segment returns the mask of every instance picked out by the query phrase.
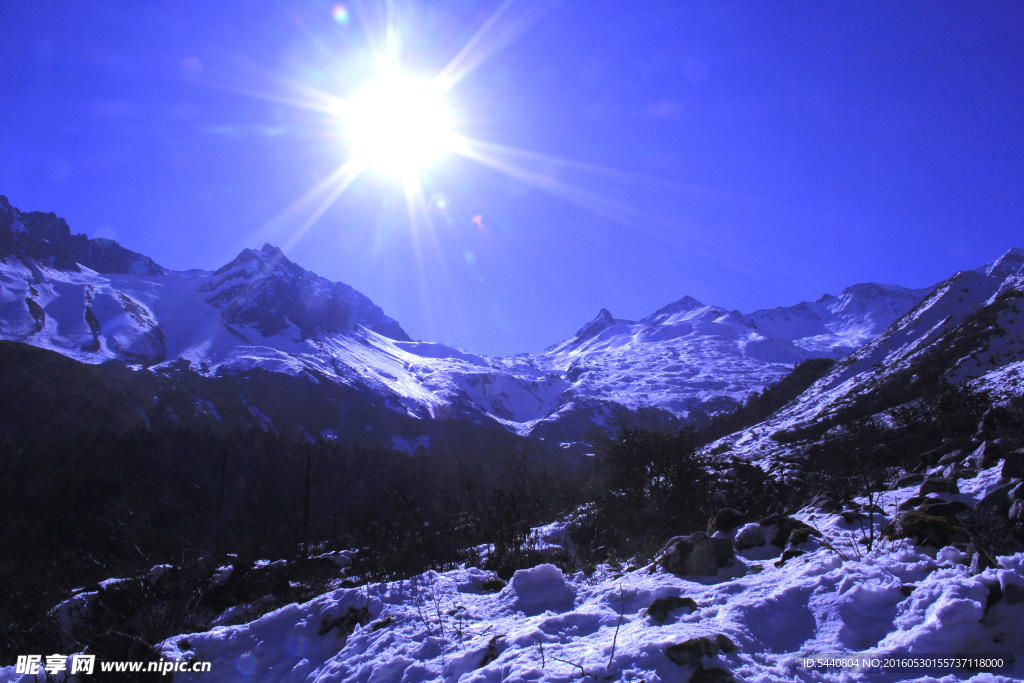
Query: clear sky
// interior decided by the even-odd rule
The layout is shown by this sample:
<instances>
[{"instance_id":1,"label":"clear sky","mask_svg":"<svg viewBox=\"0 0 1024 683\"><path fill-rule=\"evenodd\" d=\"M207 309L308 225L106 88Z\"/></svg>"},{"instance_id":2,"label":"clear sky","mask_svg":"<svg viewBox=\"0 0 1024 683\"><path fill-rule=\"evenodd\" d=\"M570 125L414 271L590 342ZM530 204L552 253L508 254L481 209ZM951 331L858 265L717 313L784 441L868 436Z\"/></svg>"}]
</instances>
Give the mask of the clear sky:
<instances>
[{"instance_id":1,"label":"clear sky","mask_svg":"<svg viewBox=\"0 0 1024 683\"><path fill-rule=\"evenodd\" d=\"M8 0L0 4L0 191L22 210L55 211L78 233L110 237L172 269L221 267L244 247L278 244L299 265L362 290L414 336L491 354L538 350L569 336L605 306L617 317L639 318L685 295L740 311L797 303L865 280L923 287L1024 243L1024 2L761 2L639 0L364 2L273 1L237 2ZM476 141L472 155L445 152L416 176L427 210L409 213L404 185L372 168L360 174L334 199L339 170L353 154L341 117L322 103L353 96L372 82L385 43L402 69L430 79L456 58L458 78L444 95L458 135Z\"/></svg>"}]
</instances>

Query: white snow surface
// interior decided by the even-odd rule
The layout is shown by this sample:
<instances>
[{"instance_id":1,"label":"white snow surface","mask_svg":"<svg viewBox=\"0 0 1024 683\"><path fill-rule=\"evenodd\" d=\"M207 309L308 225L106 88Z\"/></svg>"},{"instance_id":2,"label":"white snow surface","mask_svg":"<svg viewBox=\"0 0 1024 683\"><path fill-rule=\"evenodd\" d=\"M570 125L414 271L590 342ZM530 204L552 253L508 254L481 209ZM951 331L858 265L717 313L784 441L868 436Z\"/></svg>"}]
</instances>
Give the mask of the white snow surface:
<instances>
[{"instance_id":1,"label":"white snow surface","mask_svg":"<svg viewBox=\"0 0 1024 683\"><path fill-rule=\"evenodd\" d=\"M766 546L741 553L714 577L679 576L638 566L616 571L604 564L592 575L565 575L551 564L520 570L500 593L483 593L479 586L493 575L475 568L420 575L409 580L336 590L302 604L287 605L252 622L169 638L159 649L170 659L192 658L212 662L212 673L177 676L176 681L396 681L572 681L586 671L584 680L687 681L694 668L674 664L664 653L668 647L696 637L723 634L735 643L737 651L703 658L703 667L728 669L740 681L1005 681L1021 679L957 671L938 672L934 676L806 670L800 659L810 654L872 652L946 655L1006 654L1024 663L1024 603L1004 599L987 608L991 588L1024 587L1024 554L1000 558L999 566L970 577L965 554L953 548L937 549L884 541L870 552L854 550L863 531L837 516L806 510L796 516L819 529L839 553L813 539L801 546L807 553L776 567L782 548ZM672 595L693 598L697 611L673 611L662 625L644 613L654 599ZM321 634L321 623L365 606L371 621L347 636L334 630ZM974 502L998 484L995 467L964 483L960 499ZM885 510L916 493L910 488L886 493L880 502ZM559 524L541 530L547 542L561 540ZM878 529L890 519L879 514L874 521Z\"/></svg>"}]
</instances>

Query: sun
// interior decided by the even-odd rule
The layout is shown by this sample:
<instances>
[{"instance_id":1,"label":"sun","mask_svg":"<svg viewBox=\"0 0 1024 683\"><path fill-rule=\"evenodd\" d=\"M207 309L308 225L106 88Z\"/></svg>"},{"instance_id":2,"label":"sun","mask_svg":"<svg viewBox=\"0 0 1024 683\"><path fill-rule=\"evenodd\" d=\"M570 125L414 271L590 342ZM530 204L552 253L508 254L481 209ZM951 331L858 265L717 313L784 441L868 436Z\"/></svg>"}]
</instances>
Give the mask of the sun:
<instances>
[{"instance_id":1,"label":"sun","mask_svg":"<svg viewBox=\"0 0 1024 683\"><path fill-rule=\"evenodd\" d=\"M453 134L451 118L441 88L432 83L401 72L385 72L348 102L345 118L346 133L356 158L366 167L373 168L399 180L408 180L433 163L441 153L450 147Z\"/></svg>"}]
</instances>

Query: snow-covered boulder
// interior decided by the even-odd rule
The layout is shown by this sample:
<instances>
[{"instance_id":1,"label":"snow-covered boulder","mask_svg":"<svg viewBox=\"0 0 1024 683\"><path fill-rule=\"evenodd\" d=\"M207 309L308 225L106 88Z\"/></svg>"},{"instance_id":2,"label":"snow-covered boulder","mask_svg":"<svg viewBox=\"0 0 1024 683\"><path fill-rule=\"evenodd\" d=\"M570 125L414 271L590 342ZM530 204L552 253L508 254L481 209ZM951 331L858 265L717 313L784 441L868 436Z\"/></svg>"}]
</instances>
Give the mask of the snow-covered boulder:
<instances>
[{"instance_id":1,"label":"snow-covered boulder","mask_svg":"<svg viewBox=\"0 0 1024 683\"><path fill-rule=\"evenodd\" d=\"M665 571L680 575L715 575L720 567L727 566L734 556L731 540L723 537L708 537L704 532L698 532L687 537L676 537L670 540L660 554L658 562Z\"/></svg>"},{"instance_id":2,"label":"snow-covered boulder","mask_svg":"<svg viewBox=\"0 0 1024 683\"><path fill-rule=\"evenodd\" d=\"M743 525L736 533L734 539L734 546L736 550L740 551L765 545L767 541L763 530L760 524L756 523Z\"/></svg>"},{"instance_id":3,"label":"snow-covered boulder","mask_svg":"<svg viewBox=\"0 0 1024 683\"><path fill-rule=\"evenodd\" d=\"M545 611L562 612L573 608L575 594L573 589L567 582L560 568L550 564L542 564L532 568L517 570L503 592L513 600L513 607L527 615L535 615Z\"/></svg>"}]
</instances>

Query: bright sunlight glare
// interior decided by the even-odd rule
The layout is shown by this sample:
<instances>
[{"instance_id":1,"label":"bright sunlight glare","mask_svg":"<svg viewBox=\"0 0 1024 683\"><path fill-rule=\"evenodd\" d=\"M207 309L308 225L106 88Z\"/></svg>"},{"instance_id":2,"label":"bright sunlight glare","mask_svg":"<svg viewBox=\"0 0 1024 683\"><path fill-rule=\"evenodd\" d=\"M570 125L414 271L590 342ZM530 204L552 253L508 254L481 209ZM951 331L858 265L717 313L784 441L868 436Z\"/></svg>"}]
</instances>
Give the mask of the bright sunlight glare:
<instances>
[{"instance_id":1,"label":"bright sunlight glare","mask_svg":"<svg viewBox=\"0 0 1024 683\"><path fill-rule=\"evenodd\" d=\"M440 89L432 84L398 72L391 72L381 76L349 102L346 120L348 138L354 149L355 156L364 164L404 182L432 163L440 153L450 146L452 134L450 117Z\"/></svg>"}]
</instances>

